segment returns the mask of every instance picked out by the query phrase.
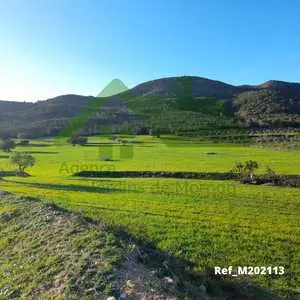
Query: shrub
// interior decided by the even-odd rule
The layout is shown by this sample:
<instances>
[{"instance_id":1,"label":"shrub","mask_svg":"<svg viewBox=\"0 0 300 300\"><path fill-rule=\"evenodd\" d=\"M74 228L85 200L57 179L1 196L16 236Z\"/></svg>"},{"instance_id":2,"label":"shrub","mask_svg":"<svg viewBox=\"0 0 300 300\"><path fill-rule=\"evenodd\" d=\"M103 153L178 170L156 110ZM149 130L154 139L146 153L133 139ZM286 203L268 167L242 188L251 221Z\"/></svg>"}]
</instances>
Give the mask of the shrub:
<instances>
[{"instance_id":1,"label":"shrub","mask_svg":"<svg viewBox=\"0 0 300 300\"><path fill-rule=\"evenodd\" d=\"M233 173L237 173L239 176L240 177L241 177L244 171L244 167L245 167L243 163L239 162L236 162L235 165L232 170Z\"/></svg>"},{"instance_id":2,"label":"shrub","mask_svg":"<svg viewBox=\"0 0 300 300\"><path fill-rule=\"evenodd\" d=\"M266 171L263 177L263 179L267 181L268 182L275 184L278 179L278 177L275 172L276 171L272 170L269 166L267 166Z\"/></svg>"},{"instance_id":3,"label":"shrub","mask_svg":"<svg viewBox=\"0 0 300 300\"><path fill-rule=\"evenodd\" d=\"M161 134L161 132L160 128L154 128L153 130L152 128L151 135L157 137L155 138L160 138Z\"/></svg>"},{"instance_id":4,"label":"shrub","mask_svg":"<svg viewBox=\"0 0 300 300\"><path fill-rule=\"evenodd\" d=\"M22 146L26 146L29 145L29 140L21 140L18 145Z\"/></svg>"},{"instance_id":5,"label":"shrub","mask_svg":"<svg viewBox=\"0 0 300 300\"><path fill-rule=\"evenodd\" d=\"M68 143L72 144L73 146L78 145L82 146L86 144L87 144L88 140L88 138L86 136L74 135L68 139Z\"/></svg>"},{"instance_id":6,"label":"shrub","mask_svg":"<svg viewBox=\"0 0 300 300\"><path fill-rule=\"evenodd\" d=\"M3 139L0 144L0 149L5 152L9 152L16 147L15 142L13 140L9 139Z\"/></svg>"},{"instance_id":7,"label":"shrub","mask_svg":"<svg viewBox=\"0 0 300 300\"><path fill-rule=\"evenodd\" d=\"M113 159L111 157L107 156L102 156L101 159L103 161L113 161Z\"/></svg>"},{"instance_id":8,"label":"shrub","mask_svg":"<svg viewBox=\"0 0 300 300\"><path fill-rule=\"evenodd\" d=\"M245 162L245 169L244 169L247 175L250 176L251 179L253 179L254 171L256 169L259 167L257 162L252 160L250 160Z\"/></svg>"},{"instance_id":9,"label":"shrub","mask_svg":"<svg viewBox=\"0 0 300 300\"><path fill-rule=\"evenodd\" d=\"M116 141L118 138L118 136L114 135L112 135L109 139L113 141Z\"/></svg>"},{"instance_id":10,"label":"shrub","mask_svg":"<svg viewBox=\"0 0 300 300\"><path fill-rule=\"evenodd\" d=\"M252 160L248 160L250 161L246 161L245 163L237 162L232 170L232 172L237 173L240 179L242 180L246 179L250 179L253 180L254 171L259 167L257 162Z\"/></svg>"},{"instance_id":11,"label":"shrub","mask_svg":"<svg viewBox=\"0 0 300 300\"><path fill-rule=\"evenodd\" d=\"M269 177L269 178L276 177L276 174L274 170L273 170L268 166L267 165L266 171L265 175Z\"/></svg>"},{"instance_id":12,"label":"shrub","mask_svg":"<svg viewBox=\"0 0 300 300\"><path fill-rule=\"evenodd\" d=\"M118 139L118 141L119 143L124 144L124 145L129 143L129 141L125 139Z\"/></svg>"},{"instance_id":13,"label":"shrub","mask_svg":"<svg viewBox=\"0 0 300 300\"><path fill-rule=\"evenodd\" d=\"M138 135L149 135L150 131L151 131L148 127L144 126L141 127L137 129L136 130L135 134Z\"/></svg>"}]
</instances>

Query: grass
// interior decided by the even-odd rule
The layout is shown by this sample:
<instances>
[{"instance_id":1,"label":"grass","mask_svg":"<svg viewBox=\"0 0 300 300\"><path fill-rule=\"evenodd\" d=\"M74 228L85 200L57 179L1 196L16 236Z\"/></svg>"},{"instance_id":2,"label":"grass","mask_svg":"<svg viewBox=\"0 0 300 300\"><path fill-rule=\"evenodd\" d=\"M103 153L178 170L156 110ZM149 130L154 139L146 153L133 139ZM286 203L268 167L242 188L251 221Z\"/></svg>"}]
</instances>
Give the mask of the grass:
<instances>
[{"instance_id":1,"label":"grass","mask_svg":"<svg viewBox=\"0 0 300 300\"><path fill-rule=\"evenodd\" d=\"M87 222L79 216L66 213L51 206L43 206L38 202L23 198L5 197L1 196L1 207L6 209L0 211L0 255L0 299L30 299L34 298L43 299L80 299L96 299L98 294L104 294L107 287L108 278L112 273L112 269L116 262L121 259L124 252L113 235L98 227ZM90 272L94 276L89 276Z\"/></svg>"},{"instance_id":2,"label":"grass","mask_svg":"<svg viewBox=\"0 0 300 300\"><path fill-rule=\"evenodd\" d=\"M132 170L226 172L231 169L236 161L256 160L260 166L259 172L263 172L267 164L279 174L300 174L300 153L296 151L288 151L229 144L212 144L200 142L194 139L187 139L165 136L161 139L145 136L138 137L124 136L129 142L125 146L119 145L105 137L91 137L87 147L75 147L49 140L34 141L35 144L44 143L46 147L19 147L16 151L35 151L34 156L37 160L37 165L28 171L32 176L27 178L5 177L0 180L0 189L22 194L41 197L46 203L54 201L62 207L75 211L79 211L90 217L124 229L137 238L154 242L158 248L190 263L196 271L210 270L215 266L242 265L263 266L283 265L287 273L283 276L254 276L246 279L258 283L283 295L292 295L300 292L299 238L300 234L300 190L295 188L243 185L235 181L152 178L107 178L95 179L72 177L73 173L84 170L105 170L128 171ZM0 158L0 169L13 170L14 167L7 163L7 158ZM132 147L132 156L122 156L122 147ZM100 161L101 157L109 152L112 156L114 161Z\"/></svg>"}]
</instances>

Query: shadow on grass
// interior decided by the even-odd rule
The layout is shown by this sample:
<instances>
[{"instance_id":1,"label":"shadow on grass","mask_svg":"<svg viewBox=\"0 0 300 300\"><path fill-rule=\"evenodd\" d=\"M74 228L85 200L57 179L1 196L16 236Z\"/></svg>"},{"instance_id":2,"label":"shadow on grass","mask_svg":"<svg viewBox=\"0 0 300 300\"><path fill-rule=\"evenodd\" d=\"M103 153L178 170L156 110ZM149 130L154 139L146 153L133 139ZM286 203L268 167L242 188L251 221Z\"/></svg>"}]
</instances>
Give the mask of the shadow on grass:
<instances>
[{"instance_id":1,"label":"shadow on grass","mask_svg":"<svg viewBox=\"0 0 300 300\"><path fill-rule=\"evenodd\" d=\"M85 181L94 183L95 181L93 179L86 177L88 178L68 178L68 180L73 181L83 181L83 182ZM103 182L107 182L114 183L116 182L119 183L123 181L117 181L109 179L96 179L96 183L101 182L99 183Z\"/></svg>"},{"instance_id":2,"label":"shadow on grass","mask_svg":"<svg viewBox=\"0 0 300 300\"><path fill-rule=\"evenodd\" d=\"M26 153L33 154L57 154L60 152L48 151L25 151Z\"/></svg>"},{"instance_id":3,"label":"shadow on grass","mask_svg":"<svg viewBox=\"0 0 300 300\"><path fill-rule=\"evenodd\" d=\"M0 159L8 159L9 157L9 155L0 155Z\"/></svg>"},{"instance_id":4,"label":"shadow on grass","mask_svg":"<svg viewBox=\"0 0 300 300\"><path fill-rule=\"evenodd\" d=\"M118 143L87 143L89 144L85 144L84 147L108 147L116 146L120 146L120 144Z\"/></svg>"},{"instance_id":5,"label":"shadow on grass","mask_svg":"<svg viewBox=\"0 0 300 300\"><path fill-rule=\"evenodd\" d=\"M70 191L81 192L99 193L103 193L124 192L133 192L138 193L138 191L134 190L115 188L103 187L93 187L81 185L70 185L56 184L36 183L23 182L19 181L7 180L3 180L12 183L14 183L32 187L35 188L58 190Z\"/></svg>"},{"instance_id":6,"label":"shadow on grass","mask_svg":"<svg viewBox=\"0 0 300 300\"><path fill-rule=\"evenodd\" d=\"M47 147L51 145L52 144L44 144L34 143L30 143L27 145L17 145L25 148L26 147Z\"/></svg>"},{"instance_id":7,"label":"shadow on grass","mask_svg":"<svg viewBox=\"0 0 300 300\"><path fill-rule=\"evenodd\" d=\"M83 177L98 178L166 178L189 179L197 179L218 180L228 180L237 179L237 175L233 173L229 172L181 172L159 171L79 171L81 172L74 173L73 176Z\"/></svg>"},{"instance_id":8,"label":"shadow on grass","mask_svg":"<svg viewBox=\"0 0 300 300\"><path fill-rule=\"evenodd\" d=\"M3 177L30 177L31 175L25 172L22 174L20 174L16 171L0 171L0 178Z\"/></svg>"},{"instance_id":9,"label":"shadow on grass","mask_svg":"<svg viewBox=\"0 0 300 300\"><path fill-rule=\"evenodd\" d=\"M253 283L249 280L237 280L223 276L214 275L214 267L208 267L201 272L194 271L195 266L187 260L181 259L169 253L160 251L153 242L143 239L138 239L127 232L125 228L119 227L110 227L119 240L136 244L138 247L138 260L153 270L157 270L156 274L163 280L168 277L173 279L177 289L180 294L178 299L207 299L207 295L217 300L278 300L283 299L281 296L277 295L272 291ZM296 295L290 294L288 299L298 299Z\"/></svg>"},{"instance_id":10,"label":"shadow on grass","mask_svg":"<svg viewBox=\"0 0 300 300\"><path fill-rule=\"evenodd\" d=\"M120 143L112 144L108 144L102 143L104 144L99 145L101 144L94 145L93 143L93 145L89 144L84 145L84 147L96 147L100 148L107 147L130 147L128 146L135 147L148 147L146 148L150 147L154 147L150 145L136 144L128 143L118 144Z\"/></svg>"},{"instance_id":11,"label":"shadow on grass","mask_svg":"<svg viewBox=\"0 0 300 300\"><path fill-rule=\"evenodd\" d=\"M147 147L152 147L154 146L147 144L146 146L146 143L137 141L129 141L127 142L120 143L116 142L112 142L110 143L108 142L106 143L92 142L84 145L84 147L115 147L130 146Z\"/></svg>"}]
</instances>

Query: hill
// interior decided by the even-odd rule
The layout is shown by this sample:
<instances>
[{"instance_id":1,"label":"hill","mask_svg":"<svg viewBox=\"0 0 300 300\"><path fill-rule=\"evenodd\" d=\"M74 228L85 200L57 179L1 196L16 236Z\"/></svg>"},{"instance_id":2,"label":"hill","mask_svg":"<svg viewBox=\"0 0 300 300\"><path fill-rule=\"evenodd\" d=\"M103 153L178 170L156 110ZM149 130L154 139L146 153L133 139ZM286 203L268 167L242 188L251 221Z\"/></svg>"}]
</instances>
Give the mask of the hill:
<instances>
[{"instance_id":1,"label":"hill","mask_svg":"<svg viewBox=\"0 0 300 300\"><path fill-rule=\"evenodd\" d=\"M287 85L276 87L264 85L264 87L259 89L242 93L238 95L234 101L234 103L236 110L236 116L249 126L274 127L281 128L290 126L295 127L299 127L300 123L300 96L297 95L298 91L297 89L287 88Z\"/></svg>"},{"instance_id":2,"label":"hill","mask_svg":"<svg viewBox=\"0 0 300 300\"><path fill-rule=\"evenodd\" d=\"M125 88L120 80L113 80L101 94L105 95L118 93L109 97L88 97L76 95L65 95L34 103L24 103L0 101L0 135L7 135L16 136L20 134L29 137L45 136L54 135L67 125L72 118L84 118L85 128L84 132L90 134L100 133L107 124L115 132L143 132L145 128L180 134L196 134L210 131L227 130L238 130L250 128L284 128L289 127L298 128L300 124L300 84L278 81L270 81L256 86L246 85L236 86L217 81L199 77L185 76L158 79L140 84L132 89L121 92Z\"/></svg>"},{"instance_id":3,"label":"hill","mask_svg":"<svg viewBox=\"0 0 300 300\"><path fill-rule=\"evenodd\" d=\"M187 76L185 77L175 77L163 78L143 83L135 87L131 90L132 94L136 96L163 96L172 97L176 96L181 80L185 78L189 80L191 85L192 95L195 97L214 97L224 99L228 98L232 98L240 89L232 85L224 83L220 81L211 80L206 78L198 77Z\"/></svg>"},{"instance_id":4,"label":"hill","mask_svg":"<svg viewBox=\"0 0 300 300\"><path fill-rule=\"evenodd\" d=\"M0 135L5 135L16 136L20 135L26 137L46 136L53 135L66 125L70 119L80 114L83 109L89 104L93 97L88 97L76 95L64 95L43 101L39 101L35 103L25 103L0 101Z\"/></svg>"}]
</instances>

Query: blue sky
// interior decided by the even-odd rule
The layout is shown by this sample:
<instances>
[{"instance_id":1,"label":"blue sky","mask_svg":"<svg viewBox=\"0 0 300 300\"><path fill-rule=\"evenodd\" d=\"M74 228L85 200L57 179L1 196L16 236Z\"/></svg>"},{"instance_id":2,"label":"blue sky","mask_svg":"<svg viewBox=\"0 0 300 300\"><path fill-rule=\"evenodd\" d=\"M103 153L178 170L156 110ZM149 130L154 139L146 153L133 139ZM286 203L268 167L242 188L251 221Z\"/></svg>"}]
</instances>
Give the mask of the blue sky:
<instances>
[{"instance_id":1,"label":"blue sky","mask_svg":"<svg viewBox=\"0 0 300 300\"><path fill-rule=\"evenodd\" d=\"M130 87L144 81L166 76L191 75L206 77L234 84L256 84L272 79L300 82L300 1L296 0L248 0L79 0L0 0L0 100L33 100L44 99L63 94L73 93L87 95L96 95L112 78L120 78Z\"/></svg>"}]
</instances>

